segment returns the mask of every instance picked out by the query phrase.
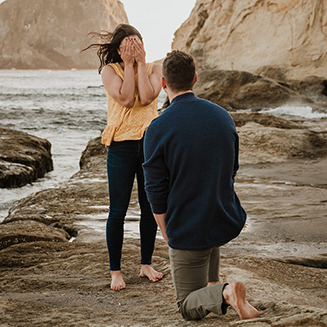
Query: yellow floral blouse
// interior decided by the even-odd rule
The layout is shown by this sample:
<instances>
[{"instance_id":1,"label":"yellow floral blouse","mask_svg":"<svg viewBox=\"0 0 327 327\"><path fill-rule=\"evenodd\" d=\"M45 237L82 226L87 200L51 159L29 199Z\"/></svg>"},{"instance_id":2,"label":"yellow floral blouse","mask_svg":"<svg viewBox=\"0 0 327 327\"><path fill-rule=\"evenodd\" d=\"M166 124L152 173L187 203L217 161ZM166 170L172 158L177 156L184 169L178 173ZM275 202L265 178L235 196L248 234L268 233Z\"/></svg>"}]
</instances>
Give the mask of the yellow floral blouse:
<instances>
[{"instance_id":1,"label":"yellow floral blouse","mask_svg":"<svg viewBox=\"0 0 327 327\"><path fill-rule=\"evenodd\" d=\"M129 108L123 106L111 97L106 90L107 96L108 111L107 118L107 125L102 134L102 143L108 146L110 145L112 141L139 140L141 139L152 120L158 116L157 108L158 106L158 98L146 106L141 105L138 93L137 82L137 74L135 77L135 99L133 107ZM110 65L115 71L117 75L124 79L124 73L123 69L119 63L111 63ZM152 72L153 64L147 64L147 68L148 76L150 76Z\"/></svg>"}]
</instances>

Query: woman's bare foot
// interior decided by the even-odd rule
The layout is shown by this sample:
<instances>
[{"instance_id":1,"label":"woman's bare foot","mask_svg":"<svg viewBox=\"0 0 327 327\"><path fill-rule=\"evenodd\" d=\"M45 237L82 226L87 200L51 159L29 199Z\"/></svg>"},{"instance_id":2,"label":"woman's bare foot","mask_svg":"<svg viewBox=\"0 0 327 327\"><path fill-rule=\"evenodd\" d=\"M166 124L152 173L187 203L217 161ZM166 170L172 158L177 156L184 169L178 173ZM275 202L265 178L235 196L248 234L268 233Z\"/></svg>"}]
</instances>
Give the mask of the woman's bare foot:
<instances>
[{"instance_id":1,"label":"woman's bare foot","mask_svg":"<svg viewBox=\"0 0 327 327\"><path fill-rule=\"evenodd\" d=\"M119 290L117 291L124 289L126 286L124 281L122 275L121 271L111 271L111 289L114 290Z\"/></svg>"},{"instance_id":2,"label":"woman's bare foot","mask_svg":"<svg viewBox=\"0 0 327 327\"><path fill-rule=\"evenodd\" d=\"M245 287L243 283L239 282L234 282L230 284L229 284L224 288L223 292L223 296L227 304L231 305L237 312L241 320L246 319L250 319L255 318L259 316L259 312L251 305L246 301L245 296Z\"/></svg>"},{"instance_id":3,"label":"woman's bare foot","mask_svg":"<svg viewBox=\"0 0 327 327\"><path fill-rule=\"evenodd\" d=\"M164 277L163 273L157 271L150 265L141 265L140 276L141 277L148 277L150 281L156 282Z\"/></svg>"}]
</instances>

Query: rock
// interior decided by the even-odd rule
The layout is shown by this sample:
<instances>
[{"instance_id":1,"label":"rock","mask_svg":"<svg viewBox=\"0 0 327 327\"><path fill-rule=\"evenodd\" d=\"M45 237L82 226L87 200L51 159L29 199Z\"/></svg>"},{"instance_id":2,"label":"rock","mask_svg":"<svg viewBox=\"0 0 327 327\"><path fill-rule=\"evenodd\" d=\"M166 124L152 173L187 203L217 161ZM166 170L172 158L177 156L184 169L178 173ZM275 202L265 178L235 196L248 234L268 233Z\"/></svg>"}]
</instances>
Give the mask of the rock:
<instances>
[{"instance_id":1,"label":"rock","mask_svg":"<svg viewBox=\"0 0 327 327\"><path fill-rule=\"evenodd\" d=\"M198 81L193 88L196 95L211 101L231 111L242 109L253 109L272 108L280 106L287 103L291 103L312 104L312 101L302 95L294 90L271 79L266 78L243 71L232 71L212 69L200 69L198 73Z\"/></svg>"},{"instance_id":2,"label":"rock","mask_svg":"<svg viewBox=\"0 0 327 327\"><path fill-rule=\"evenodd\" d=\"M327 267L327 257L325 256L318 256L316 257L305 258L297 257L292 257L279 259L278 261L292 264L305 266L310 267L326 269Z\"/></svg>"},{"instance_id":3,"label":"rock","mask_svg":"<svg viewBox=\"0 0 327 327\"><path fill-rule=\"evenodd\" d=\"M103 217L107 217L108 211L108 185L106 173L106 147L102 145L99 137L89 142L81 157L82 167L80 171L73 175L71 179L57 188L46 189L30 195L18 201L10 208L8 216L4 219L4 223L9 223L19 221L28 221L32 220L64 230L72 237L76 237L84 227L80 222L100 213L103 213Z\"/></svg>"},{"instance_id":4,"label":"rock","mask_svg":"<svg viewBox=\"0 0 327 327\"><path fill-rule=\"evenodd\" d=\"M128 21L122 2L115 0L63 0L59 1L43 0L8 0L0 3L0 68L34 69L44 68L49 69L67 69L76 68L81 69L98 67L98 59L94 51L81 52L82 49L89 45L90 41L87 33L98 32L102 29L112 31L118 23L127 23Z\"/></svg>"},{"instance_id":5,"label":"rock","mask_svg":"<svg viewBox=\"0 0 327 327\"><path fill-rule=\"evenodd\" d=\"M103 217L107 217L108 205L108 187L105 175L100 179L98 178L91 179L89 174L85 175L83 174L77 175L61 187L48 189L32 194L16 202L10 210L8 216L4 219L4 223L27 220L32 220L40 222L44 224L60 228L64 230L72 236L76 236L82 226L78 223L86 216L96 215L103 212ZM105 164L102 170L106 170Z\"/></svg>"},{"instance_id":6,"label":"rock","mask_svg":"<svg viewBox=\"0 0 327 327\"><path fill-rule=\"evenodd\" d=\"M51 227L39 222L31 220L26 220L24 221L18 221L12 222L5 224L0 224L0 250L6 248L15 244L40 241L55 242L61 242L66 241L70 238L69 234L62 230L57 228Z\"/></svg>"},{"instance_id":7,"label":"rock","mask_svg":"<svg viewBox=\"0 0 327 327\"><path fill-rule=\"evenodd\" d=\"M44 176L49 171L53 170L53 163L51 155L51 143L46 140L26 133L5 128L0 128L0 188L6 188L19 187L24 185Z\"/></svg>"},{"instance_id":8,"label":"rock","mask_svg":"<svg viewBox=\"0 0 327 327\"><path fill-rule=\"evenodd\" d=\"M107 148L105 145L101 144L101 137L98 137L88 142L87 146L83 152L79 163L81 169L86 170L90 169L90 167L96 160L96 164L98 164L97 160L99 156L101 159L105 157L107 153Z\"/></svg>"},{"instance_id":9,"label":"rock","mask_svg":"<svg viewBox=\"0 0 327 327\"><path fill-rule=\"evenodd\" d=\"M284 129L303 129L302 125L298 123L268 114L265 114L257 112L244 112L241 111L237 112L230 112L231 117L233 118L234 122L237 127L243 127L246 123L251 122L257 123L261 125Z\"/></svg>"},{"instance_id":10,"label":"rock","mask_svg":"<svg viewBox=\"0 0 327 327\"><path fill-rule=\"evenodd\" d=\"M316 76L309 76L302 80L286 80L286 82L291 89L297 92L311 100L316 104L320 105L326 109L327 103L327 81L325 78L321 78Z\"/></svg>"},{"instance_id":11,"label":"rock","mask_svg":"<svg viewBox=\"0 0 327 327\"><path fill-rule=\"evenodd\" d=\"M318 105L318 107L327 107L327 81L324 77L312 76L308 76L300 80L289 79L286 77L285 70L279 67L265 66L258 69L255 73L265 78L272 79L284 86L300 94L310 100L314 103Z\"/></svg>"},{"instance_id":12,"label":"rock","mask_svg":"<svg viewBox=\"0 0 327 327\"><path fill-rule=\"evenodd\" d=\"M243 126L238 128L240 147L240 160L241 164L248 164L271 163L283 162L291 158L315 158L318 156L323 156L327 154L327 137L326 133L319 133L305 129L286 129L271 127L253 122L249 122Z\"/></svg>"},{"instance_id":13,"label":"rock","mask_svg":"<svg viewBox=\"0 0 327 327\"><path fill-rule=\"evenodd\" d=\"M172 48L187 51L196 57L199 67L203 68L207 67L224 70L235 70L253 72L262 67L267 66L277 67L282 70L282 74L291 79L301 80L311 75L324 78L327 74L327 46L326 42L327 26L327 8L324 1L318 0L268 0L261 1L245 0L198 0L189 17L175 33Z\"/></svg>"}]
</instances>

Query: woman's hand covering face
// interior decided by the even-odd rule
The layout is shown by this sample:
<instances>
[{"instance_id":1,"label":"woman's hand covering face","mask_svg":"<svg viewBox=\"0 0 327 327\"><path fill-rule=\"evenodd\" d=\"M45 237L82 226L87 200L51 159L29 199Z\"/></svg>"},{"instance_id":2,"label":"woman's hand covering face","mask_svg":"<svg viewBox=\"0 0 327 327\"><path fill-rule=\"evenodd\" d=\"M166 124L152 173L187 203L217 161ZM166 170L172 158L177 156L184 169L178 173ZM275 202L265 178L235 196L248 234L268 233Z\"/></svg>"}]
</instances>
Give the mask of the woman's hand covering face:
<instances>
[{"instance_id":1,"label":"woman's hand covering face","mask_svg":"<svg viewBox=\"0 0 327 327\"><path fill-rule=\"evenodd\" d=\"M119 46L120 54L120 55L125 65L137 63L145 63L146 52L145 51L144 46L141 40L136 36L129 36L131 37L126 37L121 43L120 48Z\"/></svg>"},{"instance_id":2,"label":"woman's hand covering face","mask_svg":"<svg viewBox=\"0 0 327 327\"><path fill-rule=\"evenodd\" d=\"M134 65L135 59L135 49L134 42L129 38L125 38L121 43L120 48L119 46L120 54L120 55L122 59L125 64L126 65L130 64Z\"/></svg>"}]
</instances>

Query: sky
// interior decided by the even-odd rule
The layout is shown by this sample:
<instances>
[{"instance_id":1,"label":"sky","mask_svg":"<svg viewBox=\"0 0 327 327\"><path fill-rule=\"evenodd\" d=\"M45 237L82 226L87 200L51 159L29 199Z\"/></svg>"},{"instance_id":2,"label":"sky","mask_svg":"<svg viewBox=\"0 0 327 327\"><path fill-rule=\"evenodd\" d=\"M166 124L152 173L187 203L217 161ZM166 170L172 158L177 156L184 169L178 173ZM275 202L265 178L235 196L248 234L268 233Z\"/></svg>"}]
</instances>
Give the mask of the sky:
<instances>
[{"instance_id":1,"label":"sky","mask_svg":"<svg viewBox=\"0 0 327 327\"><path fill-rule=\"evenodd\" d=\"M197 0L166 0L162 1L152 0L120 0L123 4L130 24L137 28L143 37L147 56L147 61L149 62L164 58L171 49L171 45L175 32L189 16Z\"/></svg>"}]
</instances>

